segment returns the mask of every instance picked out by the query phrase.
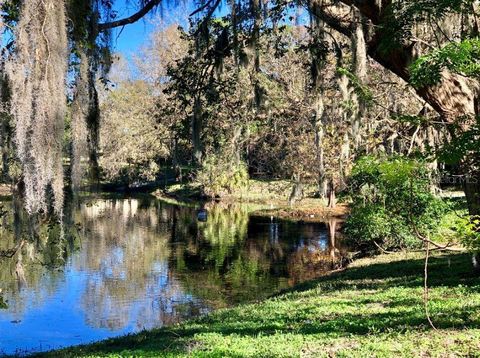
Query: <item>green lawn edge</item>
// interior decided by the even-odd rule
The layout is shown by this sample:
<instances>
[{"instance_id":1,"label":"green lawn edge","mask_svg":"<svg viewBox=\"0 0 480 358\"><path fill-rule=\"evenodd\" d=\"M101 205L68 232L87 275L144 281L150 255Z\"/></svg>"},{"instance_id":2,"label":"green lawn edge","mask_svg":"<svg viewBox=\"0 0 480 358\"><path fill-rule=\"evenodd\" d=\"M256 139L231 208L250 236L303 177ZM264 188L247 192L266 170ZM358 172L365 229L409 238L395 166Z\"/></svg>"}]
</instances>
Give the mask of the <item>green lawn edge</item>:
<instances>
[{"instance_id":1,"label":"green lawn edge","mask_svg":"<svg viewBox=\"0 0 480 358\"><path fill-rule=\"evenodd\" d=\"M430 328L425 315L423 296L423 253L397 253L357 260L345 270L295 287L263 301L220 310L200 318L163 328L80 346L33 355L37 357L265 357L458 357L480 357L480 277L473 271L470 256L465 253L454 253L436 254L430 259L429 272L429 308L431 317L438 330Z\"/></svg>"}]
</instances>

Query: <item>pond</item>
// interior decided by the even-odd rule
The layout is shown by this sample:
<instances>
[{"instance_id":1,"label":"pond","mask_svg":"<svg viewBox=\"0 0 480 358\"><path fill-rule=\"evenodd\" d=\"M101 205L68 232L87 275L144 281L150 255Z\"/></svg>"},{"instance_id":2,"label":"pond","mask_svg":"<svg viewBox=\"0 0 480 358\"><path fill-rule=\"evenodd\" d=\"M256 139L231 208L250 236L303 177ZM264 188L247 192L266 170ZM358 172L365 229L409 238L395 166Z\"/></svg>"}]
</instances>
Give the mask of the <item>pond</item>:
<instances>
[{"instance_id":1,"label":"pond","mask_svg":"<svg viewBox=\"0 0 480 358\"><path fill-rule=\"evenodd\" d=\"M126 198L86 198L75 204L66 217L62 236L59 224L39 223L34 238L28 234L32 228L19 225L20 218L12 214L12 203L3 203L0 233L0 253L23 244L11 258L0 257L0 354L32 352L85 343L170 324L206 313L218 308L261 299L305 280L320 276L342 265L342 253L335 241L335 220L328 223L298 223L251 215L251 207L244 205L209 205L206 221L199 221L196 208L169 204L147 196Z\"/></svg>"}]
</instances>

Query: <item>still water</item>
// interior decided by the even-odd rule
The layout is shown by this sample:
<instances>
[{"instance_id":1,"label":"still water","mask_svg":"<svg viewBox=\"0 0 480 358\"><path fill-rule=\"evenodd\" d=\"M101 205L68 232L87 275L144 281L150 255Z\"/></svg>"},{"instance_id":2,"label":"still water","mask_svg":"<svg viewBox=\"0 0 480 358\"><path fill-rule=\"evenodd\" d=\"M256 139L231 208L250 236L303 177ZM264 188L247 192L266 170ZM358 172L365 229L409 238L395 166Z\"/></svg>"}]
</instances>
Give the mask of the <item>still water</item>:
<instances>
[{"instance_id":1,"label":"still water","mask_svg":"<svg viewBox=\"0 0 480 358\"><path fill-rule=\"evenodd\" d=\"M251 215L251 207L239 205L213 205L208 207L208 219L204 222L197 221L197 209L168 204L150 197L115 199L84 199L71 209L61 235L60 226L50 223L38 223L35 232L40 232L32 239L31 228L19 227L19 217L14 218L11 203L1 203L0 252L17 247L23 238L23 246L11 257L0 257L0 355L45 350L79 344L170 324L206 313L214 309L263 298L295 284L324 274L340 265L342 255L335 242L335 223L295 223Z\"/></svg>"}]
</instances>

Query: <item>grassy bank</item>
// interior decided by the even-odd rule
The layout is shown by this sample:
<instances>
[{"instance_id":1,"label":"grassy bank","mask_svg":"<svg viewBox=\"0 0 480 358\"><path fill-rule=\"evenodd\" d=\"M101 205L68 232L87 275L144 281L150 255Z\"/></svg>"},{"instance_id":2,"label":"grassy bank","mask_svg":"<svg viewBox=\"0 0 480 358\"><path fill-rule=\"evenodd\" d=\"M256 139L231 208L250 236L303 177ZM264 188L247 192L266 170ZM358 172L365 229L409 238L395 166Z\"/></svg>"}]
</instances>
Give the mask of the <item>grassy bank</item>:
<instances>
[{"instance_id":1,"label":"grassy bank","mask_svg":"<svg viewBox=\"0 0 480 358\"><path fill-rule=\"evenodd\" d=\"M287 203L293 186L292 182L288 180L277 180L273 179L267 180L249 179L247 184L243 189L239 189L227 195L226 194L221 197L221 201L236 201L253 202L265 204L277 204L282 205ZM161 197L166 195L180 199L186 200L193 199L201 199L202 197L200 185L195 182L185 182L183 183L174 183L154 192L154 195ZM304 192L305 196L312 196L315 192L315 186L306 186Z\"/></svg>"},{"instance_id":2,"label":"grassy bank","mask_svg":"<svg viewBox=\"0 0 480 358\"><path fill-rule=\"evenodd\" d=\"M295 202L291 205L288 200L292 190L293 182L286 180L266 180L250 179L246 188L217 199L224 204L235 203L247 203L256 205L259 209L255 211L254 215L270 217L273 216L281 219L288 220L311 222L321 222L330 217L344 217L348 211L347 205L339 203L335 208L328 208L325 201L314 197L317 189L314 185L306 185L304 189L304 199ZM155 191L152 194L164 201L182 202L187 203L202 200L200 187L194 183L189 182L173 184Z\"/></svg>"},{"instance_id":3,"label":"grassy bank","mask_svg":"<svg viewBox=\"0 0 480 358\"><path fill-rule=\"evenodd\" d=\"M248 357L395 356L445 357L450 356L480 356L480 280L472 271L468 254L437 254L431 260L429 276L431 318L439 330L434 330L429 326L425 317L423 302L423 263L422 254L410 254L401 253L356 261L347 270L307 283L290 291L261 302L218 311L202 318L167 328L41 355L47 357L90 356L149 356Z\"/></svg>"}]
</instances>

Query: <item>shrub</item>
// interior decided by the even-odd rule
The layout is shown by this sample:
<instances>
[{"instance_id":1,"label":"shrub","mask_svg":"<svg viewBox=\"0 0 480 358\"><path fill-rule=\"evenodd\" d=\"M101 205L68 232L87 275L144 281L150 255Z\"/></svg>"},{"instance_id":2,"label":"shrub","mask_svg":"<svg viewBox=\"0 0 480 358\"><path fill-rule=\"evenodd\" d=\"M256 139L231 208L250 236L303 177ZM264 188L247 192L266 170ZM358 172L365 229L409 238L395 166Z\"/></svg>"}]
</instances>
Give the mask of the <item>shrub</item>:
<instances>
[{"instance_id":1,"label":"shrub","mask_svg":"<svg viewBox=\"0 0 480 358\"><path fill-rule=\"evenodd\" d=\"M248 185L249 176L247 167L242 161L238 162L223 153L218 154L212 154L208 156L197 173L196 177L196 181L199 185L204 195L211 197L221 197L243 189Z\"/></svg>"},{"instance_id":2,"label":"shrub","mask_svg":"<svg viewBox=\"0 0 480 358\"><path fill-rule=\"evenodd\" d=\"M431 176L425 164L421 161L408 159L400 157L388 157L380 158L368 156L358 160L352 169L350 180L350 188L352 199L352 211L345 224L345 234L352 242L365 249L375 248L375 242L386 249L411 248L420 246L421 242L417 236L417 232L423 235L430 235L434 233L441 218L448 208L447 204L432 194L431 189Z\"/></svg>"},{"instance_id":3,"label":"shrub","mask_svg":"<svg viewBox=\"0 0 480 358\"><path fill-rule=\"evenodd\" d=\"M480 218L477 217L475 218L468 216L463 217L459 217L457 220L457 224L455 228L463 245L468 249L474 253L478 255L480 252L480 233L478 228L480 227Z\"/></svg>"}]
</instances>

